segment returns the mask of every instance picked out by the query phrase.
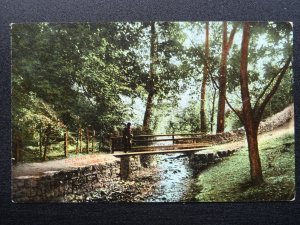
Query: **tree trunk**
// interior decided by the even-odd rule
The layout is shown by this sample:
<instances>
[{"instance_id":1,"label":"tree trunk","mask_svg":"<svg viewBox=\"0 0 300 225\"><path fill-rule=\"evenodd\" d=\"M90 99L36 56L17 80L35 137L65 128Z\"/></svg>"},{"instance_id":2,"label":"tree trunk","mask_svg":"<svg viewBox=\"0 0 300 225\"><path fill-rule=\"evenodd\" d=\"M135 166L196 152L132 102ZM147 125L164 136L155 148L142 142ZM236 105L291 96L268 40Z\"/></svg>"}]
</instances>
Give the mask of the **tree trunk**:
<instances>
[{"instance_id":1,"label":"tree trunk","mask_svg":"<svg viewBox=\"0 0 300 225\"><path fill-rule=\"evenodd\" d=\"M253 184L259 184L263 182L263 178L262 171L261 162L259 154L258 144L257 135L257 129L251 130L253 129L248 129L250 130L246 132L247 139L249 152L250 168L251 179Z\"/></svg>"},{"instance_id":2,"label":"tree trunk","mask_svg":"<svg viewBox=\"0 0 300 225\"><path fill-rule=\"evenodd\" d=\"M219 96L218 107L217 126L217 133L221 133L224 132L224 124L225 104L226 87L227 79L227 55L228 51L227 46L227 22L223 22L223 39L222 48L221 63L219 81Z\"/></svg>"},{"instance_id":3,"label":"tree trunk","mask_svg":"<svg viewBox=\"0 0 300 225\"><path fill-rule=\"evenodd\" d=\"M250 167L251 179L254 184L259 184L263 182L263 178L261 165L258 147L257 136L259 123L255 119L254 113L252 109L250 96L248 86L248 75L247 71L248 57L248 51L250 35L250 27L248 22L244 24L241 54L240 76L241 92L243 106L242 110L243 114L243 123L246 131L248 146L250 163Z\"/></svg>"},{"instance_id":4,"label":"tree trunk","mask_svg":"<svg viewBox=\"0 0 300 225\"><path fill-rule=\"evenodd\" d=\"M213 132L214 119L215 109L215 105L216 93L216 89L214 89L213 95L213 99L211 113L210 123L211 127L210 130L211 128L211 135Z\"/></svg>"},{"instance_id":5,"label":"tree trunk","mask_svg":"<svg viewBox=\"0 0 300 225\"><path fill-rule=\"evenodd\" d=\"M151 22L151 26L150 49L150 64L149 77L149 81L147 85L148 96L147 101L145 113L144 115L143 128L144 131L149 131L150 127L151 118L153 105L153 100L155 92L155 79L156 73L157 53L157 35L155 27L155 22Z\"/></svg>"},{"instance_id":6,"label":"tree trunk","mask_svg":"<svg viewBox=\"0 0 300 225\"><path fill-rule=\"evenodd\" d=\"M225 122L225 105L226 99L227 79L227 57L230 49L233 42L234 36L236 32L237 28L237 24L234 24L228 41L227 40L227 22L223 22L223 39L222 48L221 63L219 81L219 97L218 106L217 127L217 133L222 133L224 132Z\"/></svg>"},{"instance_id":7,"label":"tree trunk","mask_svg":"<svg viewBox=\"0 0 300 225\"><path fill-rule=\"evenodd\" d=\"M206 85L208 77L208 72L209 54L209 22L206 22L206 29L205 48L205 60L206 60L204 64L204 71L201 89L201 99L200 118L200 128L201 132L207 132L207 128L205 111L206 95Z\"/></svg>"},{"instance_id":8,"label":"tree trunk","mask_svg":"<svg viewBox=\"0 0 300 225\"><path fill-rule=\"evenodd\" d=\"M153 99L154 95L153 93L149 93L148 96L147 102L146 109L144 116L143 129L145 131L149 131L150 127L150 121L152 113L153 103Z\"/></svg>"}]
</instances>

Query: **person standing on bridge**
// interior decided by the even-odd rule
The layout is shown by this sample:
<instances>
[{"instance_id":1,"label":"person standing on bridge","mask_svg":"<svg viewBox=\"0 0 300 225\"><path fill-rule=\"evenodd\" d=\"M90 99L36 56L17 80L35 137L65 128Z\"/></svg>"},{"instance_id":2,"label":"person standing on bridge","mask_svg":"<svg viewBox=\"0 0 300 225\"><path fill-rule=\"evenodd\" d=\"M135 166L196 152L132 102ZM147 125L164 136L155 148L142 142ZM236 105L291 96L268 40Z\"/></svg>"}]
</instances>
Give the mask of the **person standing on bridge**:
<instances>
[{"instance_id":1,"label":"person standing on bridge","mask_svg":"<svg viewBox=\"0 0 300 225\"><path fill-rule=\"evenodd\" d=\"M123 138L124 152L127 153L129 149L130 150L131 150L132 142L132 137L133 137L131 128L131 124L129 121L123 131Z\"/></svg>"}]
</instances>

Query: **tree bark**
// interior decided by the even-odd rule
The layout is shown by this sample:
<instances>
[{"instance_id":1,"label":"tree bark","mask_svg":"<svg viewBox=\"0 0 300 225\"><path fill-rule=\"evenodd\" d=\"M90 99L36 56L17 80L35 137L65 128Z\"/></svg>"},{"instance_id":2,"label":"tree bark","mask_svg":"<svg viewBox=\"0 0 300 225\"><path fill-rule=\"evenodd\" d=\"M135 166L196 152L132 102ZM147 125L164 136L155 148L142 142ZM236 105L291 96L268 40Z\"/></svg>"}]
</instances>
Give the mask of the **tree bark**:
<instances>
[{"instance_id":1,"label":"tree bark","mask_svg":"<svg viewBox=\"0 0 300 225\"><path fill-rule=\"evenodd\" d=\"M205 46L205 57L206 61L204 64L204 71L202 83L201 88L201 100L200 117L200 128L201 132L207 132L206 116L205 112L206 94L206 85L208 77L208 72L209 54L209 22L206 22L206 26L205 24L206 29Z\"/></svg>"},{"instance_id":2,"label":"tree bark","mask_svg":"<svg viewBox=\"0 0 300 225\"><path fill-rule=\"evenodd\" d=\"M154 95L153 93L149 93L148 96L147 100L146 109L144 116L143 129L145 131L149 131L150 127L151 118L153 105L153 99Z\"/></svg>"},{"instance_id":3,"label":"tree bark","mask_svg":"<svg viewBox=\"0 0 300 225\"><path fill-rule=\"evenodd\" d=\"M263 183L263 179L261 163L258 146L257 133L258 129L251 127L253 128L248 128L246 132L248 147L249 151L250 167L251 180L253 184L258 184Z\"/></svg>"},{"instance_id":4,"label":"tree bark","mask_svg":"<svg viewBox=\"0 0 300 225\"><path fill-rule=\"evenodd\" d=\"M225 104L226 85L227 81L227 33L227 22L223 22L223 39L222 48L221 63L219 81L219 97L218 106L217 125L217 133L221 133L224 132L224 124Z\"/></svg>"},{"instance_id":5,"label":"tree bark","mask_svg":"<svg viewBox=\"0 0 300 225\"><path fill-rule=\"evenodd\" d=\"M210 122L211 126L210 131L212 135L213 132L214 121L215 107L216 92L216 89L214 89L213 96L213 100L212 104L211 115Z\"/></svg>"},{"instance_id":6,"label":"tree bark","mask_svg":"<svg viewBox=\"0 0 300 225\"><path fill-rule=\"evenodd\" d=\"M149 131L150 129L151 118L153 105L153 100L155 93L155 79L156 73L157 53L157 35L155 26L155 22L151 22L151 26L150 49L150 64L149 77L149 81L147 85L148 86L147 91L148 91L148 95L145 113L144 115L143 128L144 131Z\"/></svg>"},{"instance_id":7,"label":"tree bark","mask_svg":"<svg viewBox=\"0 0 300 225\"><path fill-rule=\"evenodd\" d=\"M225 105L226 99L227 79L227 57L230 49L233 42L234 36L236 32L237 26L236 24L234 25L232 30L230 34L229 40L227 42L227 22L223 22L223 40L222 47L221 64L220 68L219 85L219 98L218 105L217 126L217 133L222 133L224 132L225 122Z\"/></svg>"},{"instance_id":8,"label":"tree bark","mask_svg":"<svg viewBox=\"0 0 300 225\"><path fill-rule=\"evenodd\" d=\"M248 22L244 24L243 34L241 54L240 75L241 93L243 105L242 107L243 117L243 121L246 132L249 153L250 165L250 169L251 179L253 184L259 184L263 182L263 178L260 158L259 154L257 136L259 123L255 119L254 113L252 109L250 96L248 86L248 75L247 71L248 59L248 51L250 35L250 27Z\"/></svg>"}]
</instances>

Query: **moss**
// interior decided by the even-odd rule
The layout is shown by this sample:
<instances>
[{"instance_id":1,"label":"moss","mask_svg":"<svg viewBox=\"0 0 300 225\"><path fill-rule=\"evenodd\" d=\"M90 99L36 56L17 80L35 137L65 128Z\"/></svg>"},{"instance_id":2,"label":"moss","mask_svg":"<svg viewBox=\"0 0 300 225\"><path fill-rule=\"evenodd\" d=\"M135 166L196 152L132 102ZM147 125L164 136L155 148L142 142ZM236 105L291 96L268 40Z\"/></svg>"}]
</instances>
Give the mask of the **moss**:
<instances>
[{"instance_id":1,"label":"moss","mask_svg":"<svg viewBox=\"0 0 300 225\"><path fill-rule=\"evenodd\" d=\"M196 196L197 201L205 202L244 201L275 201L292 200L295 187L295 168L294 145L294 136L290 134L291 135L286 135L263 142L259 145L263 171L264 183L256 186L252 185L250 181L250 172L248 151L247 149L243 149L232 156L204 171L203 173L199 175L197 185L202 189Z\"/></svg>"}]
</instances>

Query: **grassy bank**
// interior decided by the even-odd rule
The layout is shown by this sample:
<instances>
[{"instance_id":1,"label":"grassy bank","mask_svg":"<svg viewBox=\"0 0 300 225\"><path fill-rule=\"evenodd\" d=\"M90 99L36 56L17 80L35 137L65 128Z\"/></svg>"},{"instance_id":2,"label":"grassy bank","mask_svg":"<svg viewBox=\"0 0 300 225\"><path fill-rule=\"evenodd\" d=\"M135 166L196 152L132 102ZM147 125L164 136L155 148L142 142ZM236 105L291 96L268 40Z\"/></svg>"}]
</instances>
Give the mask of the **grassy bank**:
<instances>
[{"instance_id":1,"label":"grassy bank","mask_svg":"<svg viewBox=\"0 0 300 225\"><path fill-rule=\"evenodd\" d=\"M44 146L43 146L41 154L38 146L26 146L26 147L22 152L22 162L30 163L33 162L39 162L43 161ZM59 143L52 144L50 145L48 150L47 151L47 161L54 160L64 159L65 158L64 153L64 142L57 142ZM87 154L85 148L86 148L86 144L84 141L82 144L82 153L77 153L76 155L76 146L74 143L73 145L69 144L68 149L68 153L69 157L70 157L78 155L85 155ZM94 149L94 153L98 152L99 154L99 148L98 144L95 144ZM91 151L91 144L89 148L89 153L93 153Z\"/></svg>"},{"instance_id":2,"label":"grassy bank","mask_svg":"<svg viewBox=\"0 0 300 225\"><path fill-rule=\"evenodd\" d=\"M260 143L259 147L263 170L263 174L265 182L261 185L253 186L250 183L250 172L248 151L246 148L239 151L232 156L202 172L198 178L197 185L199 190L195 200L205 202L243 201L276 201L289 200L293 199L295 187L295 168L294 145L294 138L293 134L287 134L276 138L266 141Z\"/></svg>"}]
</instances>

